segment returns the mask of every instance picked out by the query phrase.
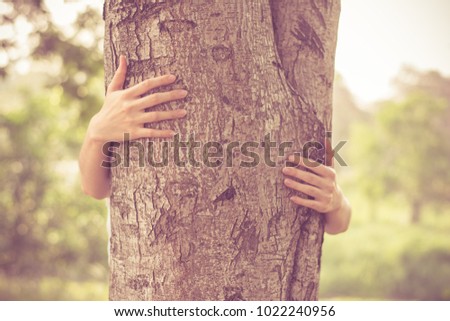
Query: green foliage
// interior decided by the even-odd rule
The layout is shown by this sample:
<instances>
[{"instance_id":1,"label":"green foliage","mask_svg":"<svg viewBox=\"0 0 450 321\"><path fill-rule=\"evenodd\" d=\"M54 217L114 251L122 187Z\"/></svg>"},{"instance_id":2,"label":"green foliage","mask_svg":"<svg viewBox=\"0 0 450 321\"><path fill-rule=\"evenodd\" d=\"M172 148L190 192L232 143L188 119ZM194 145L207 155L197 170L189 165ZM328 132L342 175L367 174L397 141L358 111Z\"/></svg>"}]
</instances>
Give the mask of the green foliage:
<instances>
[{"instance_id":1,"label":"green foliage","mask_svg":"<svg viewBox=\"0 0 450 321\"><path fill-rule=\"evenodd\" d=\"M450 140L444 139L443 122L450 105L443 99L437 98L423 92L410 93L402 101L390 101L382 103L377 111L372 124L356 125L353 130L354 143L353 158L357 166L357 179L362 189L368 197L374 200L394 195L400 195L406 199L413 210L420 210L423 205L448 202L450 193L448 163L450 156Z\"/></svg>"},{"instance_id":2,"label":"green foliage","mask_svg":"<svg viewBox=\"0 0 450 321\"><path fill-rule=\"evenodd\" d=\"M450 300L450 252L448 248L448 239L446 244L430 244L424 245L428 240L421 239L409 244L411 249L416 249L413 251L405 251L400 257L400 263L403 268L401 271L401 277L394 282L392 290L393 296L402 299L407 299L412 298L420 300Z\"/></svg>"},{"instance_id":3,"label":"green foliage","mask_svg":"<svg viewBox=\"0 0 450 321\"><path fill-rule=\"evenodd\" d=\"M0 193L0 207L4 220L0 221L1 267L8 275L31 275L36 276L44 274L74 276L79 277L79 271L84 270L85 277L90 276L89 267L102 261L105 266L106 258L104 251L107 238L98 234L98 230L105 227L104 207L100 204L91 201L82 195L77 180L66 178L67 173L73 172L77 165L73 160L71 148L69 144L72 129L77 126L79 115L62 104L63 94L61 87L53 87L42 91L31 92L26 89L19 90L19 95L26 98L17 106L12 106L0 116L0 128L3 136L0 142L2 153L0 159L0 177L3 187ZM89 246L93 243L98 243L100 248ZM13 95L2 91L1 96Z\"/></svg>"},{"instance_id":4,"label":"green foliage","mask_svg":"<svg viewBox=\"0 0 450 321\"><path fill-rule=\"evenodd\" d=\"M93 280L89 281L73 281L52 277L45 277L37 279L22 277L6 277L0 274L0 300L43 300L47 301L62 300L107 300L108 296L108 291L106 282Z\"/></svg>"},{"instance_id":5,"label":"green foliage","mask_svg":"<svg viewBox=\"0 0 450 321\"><path fill-rule=\"evenodd\" d=\"M89 119L101 107L104 91L101 43L103 27L99 12L89 8L78 16L72 31L62 30L52 23L45 1L27 0L16 1L6 0L0 15L1 26L10 26L23 19L31 23L30 44L23 56L17 54L16 37L0 38L0 54L6 53L9 65L0 67L0 128L0 271L0 300L103 300L107 298L107 272L105 210L104 203L94 201L81 194L77 177L76 157ZM408 69L399 81L402 100L385 102L372 116L360 110L342 82L337 82L335 109L336 131L335 140L348 140L351 153L343 155L349 165L339 178L353 205L353 217L351 229L343 235L326 238L322 263L321 298L450 300L450 213L446 201L450 195L448 170L450 103L449 80L434 72L423 74ZM409 210L405 209L415 199L427 205L420 225L408 225ZM32 69L28 75L20 77L14 71L14 64L24 59L31 63ZM379 213L374 221L374 208Z\"/></svg>"},{"instance_id":6,"label":"green foliage","mask_svg":"<svg viewBox=\"0 0 450 321\"><path fill-rule=\"evenodd\" d=\"M372 117L350 117L348 168L339 172L339 180L352 206L353 217L350 229L343 235L326 237L323 250L320 292L320 299L411 300L450 300L450 199L448 162L450 158L449 139L450 101L449 80L434 72L422 73L409 69L406 78L404 70L396 84L402 88L396 99L381 103L372 113ZM414 198L423 203L420 224L411 225L411 209ZM347 96L347 100L337 100L336 103L352 102ZM337 110L342 107L334 105Z\"/></svg>"},{"instance_id":7,"label":"green foliage","mask_svg":"<svg viewBox=\"0 0 450 321\"><path fill-rule=\"evenodd\" d=\"M14 10L2 14L0 18L13 25L14 19L24 18L32 23L33 30L30 36L35 44L28 49L34 54L26 58L31 64L31 71L25 76L18 76L13 68L15 60L10 55L9 66L0 87L0 183L2 187L0 195L0 298L5 299L105 299L107 274L107 245L105 207L103 203L94 201L82 194L77 177L77 166L76 159L89 119L101 106L104 91L101 50L98 46L102 27L99 13L90 9L81 14L74 27L75 33L69 35L54 26L42 1L6 1L6 5ZM10 54L15 44L11 40L9 47L5 46L1 49ZM91 41L83 41L87 36Z\"/></svg>"},{"instance_id":8,"label":"green foliage","mask_svg":"<svg viewBox=\"0 0 450 321\"><path fill-rule=\"evenodd\" d=\"M371 300L450 300L450 239L450 208L443 213L430 210L426 211L426 224L412 226L407 223L409 213L404 206L395 207L392 202L386 202L380 205L380 216L377 222L371 221L369 216L363 216L367 203L365 197L356 191L349 194L353 206L354 219L350 228L345 234L337 236L326 236L323 252L320 291L320 299L340 299L353 298Z\"/></svg>"}]
</instances>

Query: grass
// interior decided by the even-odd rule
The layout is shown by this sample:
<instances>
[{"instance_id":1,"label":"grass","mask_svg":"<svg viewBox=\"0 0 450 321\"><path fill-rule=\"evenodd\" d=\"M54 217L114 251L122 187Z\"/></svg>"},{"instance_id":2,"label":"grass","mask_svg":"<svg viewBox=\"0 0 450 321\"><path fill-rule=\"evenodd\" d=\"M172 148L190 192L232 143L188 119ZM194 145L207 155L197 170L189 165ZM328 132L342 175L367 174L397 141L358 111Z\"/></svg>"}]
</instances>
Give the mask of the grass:
<instances>
[{"instance_id":1,"label":"grass","mask_svg":"<svg viewBox=\"0 0 450 321\"><path fill-rule=\"evenodd\" d=\"M320 300L450 300L450 212L448 208L441 209L426 208L420 224L412 226L409 222L409 208L400 200L390 200L377 204L376 216L371 211L371 205L358 193L347 193L353 208L352 224L346 233L335 236L326 235L323 249L320 292ZM106 276L100 275L98 279L80 281L63 279L54 277L28 278L23 277L7 278L0 274L0 300L108 300L108 287Z\"/></svg>"},{"instance_id":2,"label":"grass","mask_svg":"<svg viewBox=\"0 0 450 321\"><path fill-rule=\"evenodd\" d=\"M83 300L96 301L108 299L108 284L104 281L96 280L84 281L66 280L53 277L31 278L20 278L22 277L8 278L0 277L0 300L75 300L73 301Z\"/></svg>"},{"instance_id":3,"label":"grass","mask_svg":"<svg viewBox=\"0 0 450 321\"><path fill-rule=\"evenodd\" d=\"M366 300L446 300L450 299L450 209L439 210L429 209L424 210L422 224L413 225L409 224L409 208L399 200L390 200L378 205L376 216L370 214L370 207L361 196L354 194L348 194L353 208L353 214L351 227L346 233L335 236L326 235L323 249L320 292L321 300L341 299L345 300L355 298Z\"/></svg>"}]
</instances>

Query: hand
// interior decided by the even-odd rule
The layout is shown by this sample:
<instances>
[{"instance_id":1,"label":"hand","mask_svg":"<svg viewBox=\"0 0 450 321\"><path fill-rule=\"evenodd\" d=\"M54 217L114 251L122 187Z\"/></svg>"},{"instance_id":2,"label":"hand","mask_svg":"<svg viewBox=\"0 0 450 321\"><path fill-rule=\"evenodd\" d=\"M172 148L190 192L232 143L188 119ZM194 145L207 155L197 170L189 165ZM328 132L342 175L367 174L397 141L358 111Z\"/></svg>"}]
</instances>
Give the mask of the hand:
<instances>
[{"instance_id":1,"label":"hand","mask_svg":"<svg viewBox=\"0 0 450 321\"><path fill-rule=\"evenodd\" d=\"M160 130L149 128L145 128L143 124L182 118L187 114L186 110L182 109L167 111L161 111L145 112L146 108L153 107L159 104L184 98L187 94L187 90L174 90L166 92L156 93L141 98L140 96L155 88L173 83L176 78L174 75L166 75L154 78L148 79L127 89L123 89L127 68L125 56L120 56L120 61L119 66L107 90L104 104L102 108L92 119L88 129L88 133L89 137L96 141L102 142L115 141L123 141L125 132L129 134L131 140L143 137L171 137L176 133L170 130Z\"/></svg>"},{"instance_id":2,"label":"hand","mask_svg":"<svg viewBox=\"0 0 450 321\"><path fill-rule=\"evenodd\" d=\"M294 167L287 167L283 168L282 173L290 177L284 180L284 184L288 187L296 191L301 192L314 198L312 199L306 199L299 196L293 196L290 198L293 203L313 209L321 213L331 213L338 212L343 205L344 199L342 192L336 182L336 174L333 168L299 156L291 156L287 159L298 166ZM301 168L301 167L310 169L312 173Z\"/></svg>"}]
</instances>

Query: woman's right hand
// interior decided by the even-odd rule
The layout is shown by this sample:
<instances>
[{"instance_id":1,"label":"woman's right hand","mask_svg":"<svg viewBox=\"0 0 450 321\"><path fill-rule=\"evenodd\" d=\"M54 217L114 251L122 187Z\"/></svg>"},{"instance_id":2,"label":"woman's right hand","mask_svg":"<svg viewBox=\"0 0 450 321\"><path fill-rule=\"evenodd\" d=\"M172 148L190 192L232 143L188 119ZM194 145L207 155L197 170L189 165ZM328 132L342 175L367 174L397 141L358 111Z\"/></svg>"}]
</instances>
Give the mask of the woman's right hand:
<instances>
[{"instance_id":1,"label":"woman's right hand","mask_svg":"<svg viewBox=\"0 0 450 321\"><path fill-rule=\"evenodd\" d=\"M125 80L127 67L125 56L120 56L120 61L119 66L111 82L108 87L104 104L101 109L91 120L88 130L88 135L92 140L103 143L113 141L124 141L125 132L129 134L129 139L132 140L144 137L161 138L174 136L175 132L171 130L162 130L149 128L145 128L143 124L169 120L183 118L187 113L185 109L181 109L168 111L155 111L145 112L145 109L151 107L164 103L185 98L187 94L187 90L174 90L166 92L155 93L141 98L140 96L153 89L173 83L177 78L173 75L166 75L154 78L148 79L127 89L123 89L123 85Z\"/></svg>"}]
</instances>

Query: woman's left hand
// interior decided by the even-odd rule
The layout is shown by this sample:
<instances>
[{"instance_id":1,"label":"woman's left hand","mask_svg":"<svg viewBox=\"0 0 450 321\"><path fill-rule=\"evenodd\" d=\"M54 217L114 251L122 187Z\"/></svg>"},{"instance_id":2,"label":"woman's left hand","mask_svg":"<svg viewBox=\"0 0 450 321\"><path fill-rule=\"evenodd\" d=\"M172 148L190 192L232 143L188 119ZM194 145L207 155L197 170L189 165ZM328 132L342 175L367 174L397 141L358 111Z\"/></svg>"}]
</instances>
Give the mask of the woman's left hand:
<instances>
[{"instance_id":1,"label":"woman's left hand","mask_svg":"<svg viewBox=\"0 0 450 321\"><path fill-rule=\"evenodd\" d=\"M297 167L285 167L282 171L288 178L284 179L284 183L287 187L312 197L314 199L308 199L297 196L293 196L290 198L293 203L310 208L321 213L330 213L338 211L342 207L343 201L343 195L336 181L336 175L335 170L331 167L323 165L315 161L297 155L293 155L288 158L289 162L294 163ZM311 172L305 170L307 167Z\"/></svg>"}]
</instances>

